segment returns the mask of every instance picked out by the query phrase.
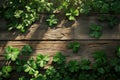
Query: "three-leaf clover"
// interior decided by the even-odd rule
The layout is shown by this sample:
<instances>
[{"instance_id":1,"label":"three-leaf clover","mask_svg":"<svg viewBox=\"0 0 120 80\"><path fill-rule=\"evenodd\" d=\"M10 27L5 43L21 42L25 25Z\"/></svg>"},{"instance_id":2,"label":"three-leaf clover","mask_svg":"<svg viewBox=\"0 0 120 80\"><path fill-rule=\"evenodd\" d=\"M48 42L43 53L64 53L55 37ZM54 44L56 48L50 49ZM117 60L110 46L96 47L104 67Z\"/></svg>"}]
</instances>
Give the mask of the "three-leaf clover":
<instances>
[{"instance_id":1,"label":"three-leaf clover","mask_svg":"<svg viewBox=\"0 0 120 80\"><path fill-rule=\"evenodd\" d=\"M23 55L27 55L31 54L33 50L31 46L29 45L25 45L25 47L24 45L21 51L21 52Z\"/></svg>"},{"instance_id":2,"label":"three-leaf clover","mask_svg":"<svg viewBox=\"0 0 120 80\"><path fill-rule=\"evenodd\" d=\"M67 16L69 20L75 20L75 17L78 16L79 16L79 10L77 9L70 9L69 12L66 13L66 17Z\"/></svg>"},{"instance_id":3,"label":"three-leaf clover","mask_svg":"<svg viewBox=\"0 0 120 80\"><path fill-rule=\"evenodd\" d=\"M3 66L0 73L0 77L9 78L10 76L10 72L12 71L12 67L10 66Z\"/></svg>"},{"instance_id":4,"label":"three-leaf clover","mask_svg":"<svg viewBox=\"0 0 120 80\"><path fill-rule=\"evenodd\" d=\"M90 66L90 61L86 59L82 59L81 62L80 66L82 70L87 70L91 69Z\"/></svg>"},{"instance_id":5,"label":"three-leaf clover","mask_svg":"<svg viewBox=\"0 0 120 80\"><path fill-rule=\"evenodd\" d=\"M120 59L120 47L118 47L117 50L117 55Z\"/></svg>"},{"instance_id":6,"label":"three-leaf clover","mask_svg":"<svg viewBox=\"0 0 120 80\"><path fill-rule=\"evenodd\" d=\"M118 23L119 25L119 22L118 17L114 16L110 16L107 18L108 24L108 25L110 28L114 28Z\"/></svg>"},{"instance_id":7,"label":"three-leaf clover","mask_svg":"<svg viewBox=\"0 0 120 80\"><path fill-rule=\"evenodd\" d=\"M32 58L28 60L26 64L24 64L24 71L30 74L31 75L37 76L39 74L39 70L38 72L37 68L38 70L37 65L33 58Z\"/></svg>"},{"instance_id":8,"label":"three-leaf clover","mask_svg":"<svg viewBox=\"0 0 120 80\"><path fill-rule=\"evenodd\" d=\"M69 63L67 65L68 70L71 72L77 72L79 69L79 62L75 60L71 60L73 61L69 61Z\"/></svg>"},{"instance_id":9,"label":"three-leaf clover","mask_svg":"<svg viewBox=\"0 0 120 80\"><path fill-rule=\"evenodd\" d=\"M52 27L52 26L57 24L58 23L58 19L55 18L55 15L50 15L48 19L46 20L49 26Z\"/></svg>"},{"instance_id":10,"label":"three-leaf clover","mask_svg":"<svg viewBox=\"0 0 120 80\"><path fill-rule=\"evenodd\" d=\"M15 63L17 66L16 67L16 71L19 72L23 71L24 70L23 65L28 61L24 60L17 59Z\"/></svg>"},{"instance_id":11,"label":"three-leaf clover","mask_svg":"<svg viewBox=\"0 0 120 80\"><path fill-rule=\"evenodd\" d=\"M57 70L53 67L49 67L46 71L46 74L50 76L52 76L56 74Z\"/></svg>"},{"instance_id":12,"label":"three-leaf clover","mask_svg":"<svg viewBox=\"0 0 120 80\"><path fill-rule=\"evenodd\" d=\"M21 51L17 48L11 47L13 46L8 46L5 50L4 55L6 60L10 60L15 61L17 59L20 52Z\"/></svg>"},{"instance_id":13,"label":"three-leaf clover","mask_svg":"<svg viewBox=\"0 0 120 80\"><path fill-rule=\"evenodd\" d=\"M90 31L89 35L92 37L96 38L100 38L102 34L102 26L100 26L96 24L91 24L90 27Z\"/></svg>"},{"instance_id":14,"label":"three-leaf clover","mask_svg":"<svg viewBox=\"0 0 120 80\"><path fill-rule=\"evenodd\" d=\"M44 67L47 63L49 61L49 57L46 55L39 54L38 56L37 54L36 61L37 65L41 67Z\"/></svg>"},{"instance_id":15,"label":"three-leaf clover","mask_svg":"<svg viewBox=\"0 0 120 80\"><path fill-rule=\"evenodd\" d=\"M65 56L60 53L62 52L60 52L56 53L56 54L53 58L53 62L58 63L56 64L61 64L65 62Z\"/></svg>"},{"instance_id":16,"label":"three-leaf clover","mask_svg":"<svg viewBox=\"0 0 120 80\"><path fill-rule=\"evenodd\" d=\"M14 12L14 16L17 18L20 18L22 13L25 11L21 10L17 10Z\"/></svg>"},{"instance_id":17,"label":"three-leaf clover","mask_svg":"<svg viewBox=\"0 0 120 80\"><path fill-rule=\"evenodd\" d=\"M73 50L73 53L77 53L80 47L80 44L77 42L72 42L68 44L68 48Z\"/></svg>"}]
</instances>

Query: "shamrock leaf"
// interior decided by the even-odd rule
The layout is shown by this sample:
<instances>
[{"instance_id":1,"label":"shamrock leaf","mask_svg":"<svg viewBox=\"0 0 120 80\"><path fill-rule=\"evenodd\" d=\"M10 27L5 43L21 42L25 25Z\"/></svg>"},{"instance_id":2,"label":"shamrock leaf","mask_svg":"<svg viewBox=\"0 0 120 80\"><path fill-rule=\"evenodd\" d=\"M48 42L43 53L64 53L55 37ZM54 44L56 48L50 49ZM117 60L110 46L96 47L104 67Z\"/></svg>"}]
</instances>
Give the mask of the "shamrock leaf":
<instances>
[{"instance_id":1,"label":"shamrock leaf","mask_svg":"<svg viewBox=\"0 0 120 80\"><path fill-rule=\"evenodd\" d=\"M80 44L77 42L72 42L68 44L68 48L73 50L73 53L77 53L80 47Z\"/></svg>"},{"instance_id":2,"label":"shamrock leaf","mask_svg":"<svg viewBox=\"0 0 120 80\"><path fill-rule=\"evenodd\" d=\"M72 60L74 61L69 61L68 65L67 66L68 70L71 72L77 72L79 69L79 65L78 61Z\"/></svg>"},{"instance_id":3,"label":"shamrock leaf","mask_svg":"<svg viewBox=\"0 0 120 80\"><path fill-rule=\"evenodd\" d=\"M67 16L69 20L75 20L75 17L78 16L79 16L79 10L77 9L70 9L69 12L66 13L66 17Z\"/></svg>"},{"instance_id":4,"label":"shamrock leaf","mask_svg":"<svg viewBox=\"0 0 120 80\"><path fill-rule=\"evenodd\" d=\"M37 65L41 67L44 67L47 63L49 61L49 57L45 55L39 54L38 56L37 54L36 61Z\"/></svg>"},{"instance_id":5,"label":"shamrock leaf","mask_svg":"<svg viewBox=\"0 0 120 80\"><path fill-rule=\"evenodd\" d=\"M102 30L101 32L102 28L103 27L96 24L91 24L90 27L90 31L89 35L92 37L96 38L100 38L102 34Z\"/></svg>"},{"instance_id":6,"label":"shamrock leaf","mask_svg":"<svg viewBox=\"0 0 120 80\"><path fill-rule=\"evenodd\" d=\"M64 56L59 52L57 53L56 54L53 58L53 61L57 63L57 64L61 64L65 62L65 56Z\"/></svg>"},{"instance_id":7,"label":"shamrock leaf","mask_svg":"<svg viewBox=\"0 0 120 80\"><path fill-rule=\"evenodd\" d=\"M45 75L40 74L36 77L29 80L46 80L46 79Z\"/></svg>"},{"instance_id":8,"label":"shamrock leaf","mask_svg":"<svg viewBox=\"0 0 120 80\"><path fill-rule=\"evenodd\" d=\"M46 20L48 24L50 27L57 24L58 23L58 19L55 18L55 15L50 15L48 19Z\"/></svg>"},{"instance_id":9,"label":"shamrock leaf","mask_svg":"<svg viewBox=\"0 0 120 80\"><path fill-rule=\"evenodd\" d=\"M15 47L8 46L5 50L4 55L6 60L10 60L15 61L17 59L20 52L18 48L13 48Z\"/></svg>"},{"instance_id":10,"label":"shamrock leaf","mask_svg":"<svg viewBox=\"0 0 120 80\"><path fill-rule=\"evenodd\" d=\"M24 70L23 65L28 61L24 60L21 60L17 59L15 63L17 66L16 67L16 71L19 72L23 71Z\"/></svg>"},{"instance_id":11,"label":"shamrock leaf","mask_svg":"<svg viewBox=\"0 0 120 80\"><path fill-rule=\"evenodd\" d=\"M12 71L12 67L10 66L3 66L1 70L0 75L1 76L5 78L9 78L10 76L10 72Z\"/></svg>"},{"instance_id":12,"label":"shamrock leaf","mask_svg":"<svg viewBox=\"0 0 120 80\"><path fill-rule=\"evenodd\" d=\"M17 18L20 18L22 13L23 13L23 10L17 10L14 12L14 16Z\"/></svg>"},{"instance_id":13,"label":"shamrock leaf","mask_svg":"<svg viewBox=\"0 0 120 80\"><path fill-rule=\"evenodd\" d=\"M21 52L22 54L27 55L31 54L32 52L33 51L31 46L27 45L26 45L22 48Z\"/></svg>"},{"instance_id":14,"label":"shamrock leaf","mask_svg":"<svg viewBox=\"0 0 120 80\"><path fill-rule=\"evenodd\" d=\"M84 60L81 60L81 64L80 65L82 70L87 70L91 69L90 66L90 61L86 59L82 59Z\"/></svg>"},{"instance_id":15,"label":"shamrock leaf","mask_svg":"<svg viewBox=\"0 0 120 80\"><path fill-rule=\"evenodd\" d=\"M31 75L37 76L39 72L38 70L37 72L37 65L32 57L30 60L29 59L25 65L24 63L24 71L30 74Z\"/></svg>"}]
</instances>

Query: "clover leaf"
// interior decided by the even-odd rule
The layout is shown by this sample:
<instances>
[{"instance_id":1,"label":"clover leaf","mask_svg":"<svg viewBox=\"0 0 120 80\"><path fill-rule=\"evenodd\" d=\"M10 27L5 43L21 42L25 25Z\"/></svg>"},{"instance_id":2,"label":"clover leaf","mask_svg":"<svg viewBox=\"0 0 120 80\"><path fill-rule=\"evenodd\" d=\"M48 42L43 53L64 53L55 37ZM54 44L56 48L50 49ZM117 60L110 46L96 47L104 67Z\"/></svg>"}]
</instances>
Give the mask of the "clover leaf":
<instances>
[{"instance_id":1,"label":"clover leaf","mask_svg":"<svg viewBox=\"0 0 120 80\"><path fill-rule=\"evenodd\" d=\"M86 59L82 59L81 62L81 64L80 65L82 70L87 70L91 69L90 66L90 61Z\"/></svg>"},{"instance_id":2,"label":"clover leaf","mask_svg":"<svg viewBox=\"0 0 120 80\"><path fill-rule=\"evenodd\" d=\"M47 63L49 61L49 57L46 55L39 54L38 56L37 54L36 61L37 65L41 67L44 67Z\"/></svg>"},{"instance_id":3,"label":"clover leaf","mask_svg":"<svg viewBox=\"0 0 120 80\"><path fill-rule=\"evenodd\" d=\"M4 55L6 60L10 60L15 61L18 57L20 53L20 50L17 48L11 47L13 46L8 46L5 50Z\"/></svg>"},{"instance_id":4,"label":"clover leaf","mask_svg":"<svg viewBox=\"0 0 120 80\"><path fill-rule=\"evenodd\" d=\"M79 16L79 10L77 9L70 9L69 12L66 13L66 17L67 16L69 20L75 20L75 17L78 16Z\"/></svg>"},{"instance_id":5,"label":"clover leaf","mask_svg":"<svg viewBox=\"0 0 120 80\"><path fill-rule=\"evenodd\" d=\"M12 71L12 67L10 66L3 66L0 73L0 77L7 78L11 77L10 76L10 72Z\"/></svg>"},{"instance_id":6,"label":"clover leaf","mask_svg":"<svg viewBox=\"0 0 120 80\"><path fill-rule=\"evenodd\" d=\"M39 72L37 69L37 65L34 60L33 58L32 58L28 60L26 64L24 64L24 71L30 74L31 75L37 76Z\"/></svg>"},{"instance_id":7,"label":"clover leaf","mask_svg":"<svg viewBox=\"0 0 120 80\"><path fill-rule=\"evenodd\" d=\"M102 26L95 24L91 24L90 27L90 31L89 35L92 37L96 38L100 38L102 34Z\"/></svg>"},{"instance_id":8,"label":"clover leaf","mask_svg":"<svg viewBox=\"0 0 120 80\"><path fill-rule=\"evenodd\" d=\"M29 45L25 45L25 47L24 45L21 51L21 52L23 55L27 55L31 54L33 50L31 46Z\"/></svg>"},{"instance_id":9,"label":"clover leaf","mask_svg":"<svg viewBox=\"0 0 120 80\"><path fill-rule=\"evenodd\" d=\"M56 54L53 58L53 62L58 63L56 64L61 64L65 62L65 56L61 54L63 53L59 52L57 53Z\"/></svg>"},{"instance_id":10,"label":"clover leaf","mask_svg":"<svg viewBox=\"0 0 120 80\"><path fill-rule=\"evenodd\" d=\"M71 72L77 72L79 69L79 65L78 61L74 60L71 61L70 60L67 66L68 70Z\"/></svg>"},{"instance_id":11,"label":"clover leaf","mask_svg":"<svg viewBox=\"0 0 120 80\"><path fill-rule=\"evenodd\" d=\"M57 24L58 23L58 19L55 18L55 15L50 15L48 19L46 20L49 26L52 27L52 26Z\"/></svg>"},{"instance_id":12,"label":"clover leaf","mask_svg":"<svg viewBox=\"0 0 120 80\"><path fill-rule=\"evenodd\" d=\"M72 49L73 53L77 53L80 47L80 44L77 42L72 42L68 44L68 48L71 49Z\"/></svg>"}]
</instances>

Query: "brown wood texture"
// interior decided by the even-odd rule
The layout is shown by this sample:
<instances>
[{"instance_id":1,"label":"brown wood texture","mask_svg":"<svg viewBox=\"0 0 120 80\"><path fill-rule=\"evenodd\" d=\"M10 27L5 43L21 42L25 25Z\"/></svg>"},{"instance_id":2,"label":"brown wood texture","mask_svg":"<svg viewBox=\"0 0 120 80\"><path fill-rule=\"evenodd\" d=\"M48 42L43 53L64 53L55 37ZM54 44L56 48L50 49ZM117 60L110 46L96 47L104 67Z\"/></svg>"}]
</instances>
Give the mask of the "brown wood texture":
<instances>
[{"instance_id":1,"label":"brown wood texture","mask_svg":"<svg viewBox=\"0 0 120 80\"><path fill-rule=\"evenodd\" d=\"M6 62L3 55L4 55L4 50L7 46L11 46L20 48L21 49L24 45L28 44L32 46L34 51L32 52L34 53L29 56L20 56L21 59L29 59L30 57L34 57L39 54L48 55L51 57L57 53L57 52L61 52L67 57L67 61L71 60L72 59L80 60L84 58L89 59L93 62L93 58L92 53L97 50L105 50L109 57L111 57L115 56L115 50L117 46L120 46L120 24L114 27L116 28L112 29L109 29L106 25L105 23L101 23L97 21L97 17L96 15L86 16L81 16L77 17L75 21L68 21L65 16L61 15L61 14L56 16L59 18L59 23L54 28L50 28L46 23L46 21L45 21L48 16L43 14L40 16L40 20L36 21L33 25L31 25L25 33L21 33L17 31L5 31L7 27L6 22L5 20L1 18L0 21L0 66L4 64ZM89 34L89 27L91 23L97 23L104 26L103 30L103 34L101 38L100 39L96 39L89 37L88 32ZM78 53L76 54L73 53L72 50L67 48L67 45L72 41L78 41L81 45L81 46Z\"/></svg>"},{"instance_id":2,"label":"brown wood texture","mask_svg":"<svg viewBox=\"0 0 120 80\"><path fill-rule=\"evenodd\" d=\"M25 33L21 33L18 31L16 31L12 32L14 31L7 32L9 31L5 31L6 27L6 23L4 19L1 19L0 26L0 40L68 40L75 39L79 40L84 39L92 39L92 40L95 38L92 38L88 35L89 31L89 27L91 23L97 23L103 26L102 34L103 32L103 34L101 38L99 39L118 39L119 41L120 37L120 24L119 24L112 29L108 29L110 28L103 22L103 23L98 22L97 19L98 18L97 15L85 16L81 16L77 17L75 21L68 21L65 16L60 14L61 15L57 15L57 16L59 20L58 24L53 28L51 28L47 25L46 20L48 16L46 15L41 14L40 18L41 19L37 21L32 25L31 25Z\"/></svg>"},{"instance_id":3,"label":"brown wood texture","mask_svg":"<svg viewBox=\"0 0 120 80\"><path fill-rule=\"evenodd\" d=\"M5 64L4 56L3 58L4 50L7 46L11 46L16 47L20 49L25 45L28 44L32 46L34 51L33 52L31 55L27 56L20 56L21 59L29 59L30 57L34 57L39 54L48 55L51 57L53 57L53 55L54 55L58 52L62 52L63 55L64 53L65 57L66 55L67 61L72 60L80 60L85 58L86 59L90 59L92 61L94 60L93 57L92 53L97 50L97 51L102 50L104 50L107 54L110 57L114 57L115 55L115 51L118 45L119 47L120 45L120 41L94 41L90 40L92 41L86 40L87 41L82 40L81 41L77 41L79 42L81 46L78 52L79 53L73 53L72 50L67 48L67 45L72 41L7 41L9 42L5 41L1 41L0 44L0 60L1 64L0 62L1 66L4 62Z\"/></svg>"}]
</instances>

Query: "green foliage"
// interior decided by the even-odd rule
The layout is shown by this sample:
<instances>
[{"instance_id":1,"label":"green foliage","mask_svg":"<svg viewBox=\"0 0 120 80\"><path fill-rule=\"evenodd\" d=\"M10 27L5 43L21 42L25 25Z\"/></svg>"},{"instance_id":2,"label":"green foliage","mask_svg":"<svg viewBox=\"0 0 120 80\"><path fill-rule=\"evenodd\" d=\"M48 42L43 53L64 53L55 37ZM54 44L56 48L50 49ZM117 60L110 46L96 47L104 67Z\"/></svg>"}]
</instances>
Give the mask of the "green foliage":
<instances>
[{"instance_id":1,"label":"green foliage","mask_svg":"<svg viewBox=\"0 0 120 80\"><path fill-rule=\"evenodd\" d=\"M57 70L58 66L56 69L54 66L52 66L48 68L45 73L47 78L47 80L52 80L50 79L54 80L58 79L58 80L62 79L62 74L61 76L62 72L60 75L60 70ZM61 66L61 68L62 68L62 67ZM64 73L63 72L63 74L64 74Z\"/></svg>"},{"instance_id":2,"label":"green foliage","mask_svg":"<svg viewBox=\"0 0 120 80\"><path fill-rule=\"evenodd\" d=\"M40 72L36 69L38 69L37 65L34 60L33 58L32 58L28 60L26 64L24 64L24 71L30 74L31 75L37 76L39 73Z\"/></svg>"},{"instance_id":3,"label":"green foliage","mask_svg":"<svg viewBox=\"0 0 120 80\"><path fill-rule=\"evenodd\" d=\"M93 53L94 55L94 57L95 59L104 58L106 57L106 55L104 51L97 51Z\"/></svg>"},{"instance_id":4,"label":"green foliage","mask_svg":"<svg viewBox=\"0 0 120 80\"><path fill-rule=\"evenodd\" d=\"M56 70L54 67L49 67L46 71L46 75L51 76L55 75L57 71Z\"/></svg>"},{"instance_id":5,"label":"green foliage","mask_svg":"<svg viewBox=\"0 0 120 80\"><path fill-rule=\"evenodd\" d=\"M110 29L112 29L117 25L119 24L119 20L117 16L109 15L110 16L106 15L100 15L98 19L99 21L104 22L105 22Z\"/></svg>"},{"instance_id":6,"label":"green foliage","mask_svg":"<svg viewBox=\"0 0 120 80\"><path fill-rule=\"evenodd\" d=\"M25 45L25 47L24 45L21 51L21 52L23 55L27 55L31 54L33 50L31 46L29 45Z\"/></svg>"},{"instance_id":7,"label":"green foliage","mask_svg":"<svg viewBox=\"0 0 120 80\"><path fill-rule=\"evenodd\" d=\"M46 80L46 77L44 75L40 74L36 77L34 78L29 79L32 80Z\"/></svg>"},{"instance_id":8,"label":"green foliage","mask_svg":"<svg viewBox=\"0 0 120 80\"><path fill-rule=\"evenodd\" d=\"M96 38L100 38L102 34L101 32L97 31L91 31L89 35L92 37Z\"/></svg>"},{"instance_id":9,"label":"green foliage","mask_svg":"<svg viewBox=\"0 0 120 80\"><path fill-rule=\"evenodd\" d=\"M82 2L80 6L81 6L80 9L80 13L83 14L89 14L90 13L92 9L91 4L92 4L92 0L86 0L88 1L83 0L85 1L82 0Z\"/></svg>"},{"instance_id":10,"label":"green foliage","mask_svg":"<svg viewBox=\"0 0 120 80\"><path fill-rule=\"evenodd\" d=\"M40 12L41 13L61 13L65 14L68 18L68 20L75 20L75 17L79 16L79 14L84 14L97 13L118 14L120 13L120 2L119 0L113 1L115 0L55 0L25 0L27 1L21 0L7 0L0 8L0 13L1 17L4 17L8 23L8 30L12 30L16 29L22 32L25 32L29 26L37 20L38 20ZM56 19L54 14L51 14L47 20L46 20L49 26L52 27L52 26L57 24L58 23L58 19L57 18ZM117 25L119 20L116 18L112 18L112 17L108 19L108 25L111 29L112 28ZM101 33L97 31L93 31L95 32L91 32L91 36L96 38L100 38L98 37L101 36Z\"/></svg>"},{"instance_id":11,"label":"green foliage","mask_svg":"<svg viewBox=\"0 0 120 80\"><path fill-rule=\"evenodd\" d=\"M117 50L117 55L120 59L120 47L118 47Z\"/></svg>"},{"instance_id":12,"label":"green foliage","mask_svg":"<svg viewBox=\"0 0 120 80\"><path fill-rule=\"evenodd\" d=\"M14 13L14 17L16 18L20 18L23 13L23 10L16 10Z\"/></svg>"},{"instance_id":13,"label":"green foliage","mask_svg":"<svg viewBox=\"0 0 120 80\"><path fill-rule=\"evenodd\" d=\"M51 8L52 4L44 0L29 0L31 1L27 0L26 1L22 0L13 1L15 0L8 0L10 1L6 1L3 7L3 11L2 13L3 15L8 21L9 30L16 29L22 32L25 32L27 27L31 25L34 21L38 19L39 15L38 17L38 12L49 11L51 11Z\"/></svg>"},{"instance_id":14,"label":"green foliage","mask_svg":"<svg viewBox=\"0 0 120 80\"><path fill-rule=\"evenodd\" d=\"M118 0L117 0L114 2L109 3L111 4L110 10L111 8L111 12L119 14L120 13L119 8L120 10L120 5L117 4L120 4L120 1Z\"/></svg>"},{"instance_id":15,"label":"green foliage","mask_svg":"<svg viewBox=\"0 0 120 80\"><path fill-rule=\"evenodd\" d=\"M102 29L102 27L96 24L91 24L90 27L91 30L96 31L101 31Z\"/></svg>"},{"instance_id":16,"label":"green foliage","mask_svg":"<svg viewBox=\"0 0 120 80\"><path fill-rule=\"evenodd\" d=\"M95 78L97 77L91 73L92 74L86 73L81 73L79 76L79 80L97 80ZM98 78L98 80L99 80L99 79Z\"/></svg>"},{"instance_id":17,"label":"green foliage","mask_svg":"<svg viewBox=\"0 0 120 80\"><path fill-rule=\"evenodd\" d=\"M105 13L109 12L109 5L106 3L104 3L103 6L102 6L100 11L101 13Z\"/></svg>"},{"instance_id":18,"label":"green foliage","mask_svg":"<svg viewBox=\"0 0 120 80\"><path fill-rule=\"evenodd\" d=\"M107 18L108 24L108 25L110 28L114 28L115 26L119 24L119 22L118 18L114 16L111 16Z\"/></svg>"},{"instance_id":19,"label":"green foliage","mask_svg":"<svg viewBox=\"0 0 120 80\"><path fill-rule=\"evenodd\" d=\"M4 55L6 60L16 61L15 60L17 59L20 52L18 48L13 48L15 47L8 46L5 50Z\"/></svg>"},{"instance_id":20,"label":"green foliage","mask_svg":"<svg viewBox=\"0 0 120 80\"><path fill-rule=\"evenodd\" d=\"M110 7L110 6L107 2L106 0L106 2L102 0L99 0L91 2L94 4L92 5L95 10L100 12L101 13L109 13L110 9L109 11Z\"/></svg>"},{"instance_id":21,"label":"green foliage","mask_svg":"<svg viewBox=\"0 0 120 80\"><path fill-rule=\"evenodd\" d=\"M12 71L12 67L10 66L3 66L0 72L0 77L3 78L1 77L5 78L9 78L10 76L10 72Z\"/></svg>"},{"instance_id":22,"label":"green foliage","mask_svg":"<svg viewBox=\"0 0 120 80\"><path fill-rule=\"evenodd\" d=\"M22 72L24 69L23 65L28 61L24 60L17 59L15 63L17 65L16 68L17 73L18 72Z\"/></svg>"},{"instance_id":23,"label":"green foliage","mask_svg":"<svg viewBox=\"0 0 120 80\"><path fill-rule=\"evenodd\" d=\"M79 16L79 14L89 14L94 12L101 13L115 14L119 14L120 12L120 1L118 0L86 0L54 0L25 0L27 1L21 0L7 0L0 8L0 16L5 18L7 20L9 29L7 30L12 30L16 29L22 32L25 32L28 27L29 26L37 20L38 20L40 12L41 13L61 13L65 14L68 18L68 20L75 20L75 17ZM56 25L58 21L55 17L54 19L54 15L50 15L50 16L47 20L48 25L51 26ZM111 26L115 25L116 21L110 20L109 26ZM97 32L96 32L93 33L99 35L101 34Z\"/></svg>"},{"instance_id":24,"label":"green foliage","mask_svg":"<svg viewBox=\"0 0 120 80\"><path fill-rule=\"evenodd\" d=\"M109 65L110 63L111 68L112 67L114 71L119 73L120 71L120 59L118 58L114 58L116 59L111 59Z\"/></svg>"},{"instance_id":25,"label":"green foliage","mask_svg":"<svg viewBox=\"0 0 120 80\"><path fill-rule=\"evenodd\" d=\"M106 72L106 68L109 69L107 66L109 64L107 62L109 61L107 59L104 51L97 51L92 54L94 54L95 62L96 63L94 63L92 68L96 71L101 74L104 74Z\"/></svg>"},{"instance_id":26,"label":"green foliage","mask_svg":"<svg viewBox=\"0 0 120 80\"><path fill-rule=\"evenodd\" d=\"M65 56L60 53L62 52L60 52L56 53L57 54L53 57L53 61L58 64L61 64L65 62Z\"/></svg>"},{"instance_id":27,"label":"green foliage","mask_svg":"<svg viewBox=\"0 0 120 80\"><path fill-rule=\"evenodd\" d=\"M102 22L106 22L107 16L105 15L99 15L98 17L98 21Z\"/></svg>"},{"instance_id":28,"label":"green foliage","mask_svg":"<svg viewBox=\"0 0 120 80\"><path fill-rule=\"evenodd\" d=\"M68 48L71 49L72 49L73 53L77 53L80 47L80 44L77 42L72 42L68 44Z\"/></svg>"},{"instance_id":29,"label":"green foliage","mask_svg":"<svg viewBox=\"0 0 120 80\"><path fill-rule=\"evenodd\" d=\"M58 23L58 19L55 18L55 15L50 15L48 19L46 20L49 26L52 27L52 26L57 24Z\"/></svg>"},{"instance_id":30,"label":"green foliage","mask_svg":"<svg viewBox=\"0 0 120 80\"><path fill-rule=\"evenodd\" d=\"M48 66L47 64L49 60L50 60L48 56L46 55L39 54L35 59L31 58L27 60L23 60L17 59L16 58L14 66L12 68L12 64L6 65L1 67L0 72L0 80L6 80L11 79L13 75L12 72L21 73L26 74L24 75L20 74L18 80L115 80L113 79L117 80L120 79L119 74L120 76L120 64L119 51L119 47L118 47L115 54L119 57L112 58L108 58L105 52L106 51L96 51L91 54L93 54L94 62L91 64L90 60L86 59L82 59L80 62L75 60L71 60L68 62L66 62L65 56L60 53L61 52L55 53L57 54L53 56L53 62ZM69 48L72 48L70 44ZM27 47L26 50L28 49Z\"/></svg>"},{"instance_id":31,"label":"green foliage","mask_svg":"<svg viewBox=\"0 0 120 80\"><path fill-rule=\"evenodd\" d=\"M25 77L25 76L22 76L17 79L19 80L30 80L26 78Z\"/></svg>"},{"instance_id":32,"label":"green foliage","mask_svg":"<svg viewBox=\"0 0 120 80\"><path fill-rule=\"evenodd\" d=\"M96 38L100 38L102 34L102 30L101 32L102 28L103 27L96 24L91 24L90 27L90 31L89 35L92 37Z\"/></svg>"},{"instance_id":33,"label":"green foliage","mask_svg":"<svg viewBox=\"0 0 120 80\"><path fill-rule=\"evenodd\" d=\"M47 55L43 55L39 54L38 56L37 54L36 61L37 65L40 67L44 67L47 63L49 61L49 57Z\"/></svg>"},{"instance_id":34,"label":"green foliage","mask_svg":"<svg viewBox=\"0 0 120 80\"><path fill-rule=\"evenodd\" d=\"M107 58L104 51L97 51L93 53L95 59L96 65L97 67L103 65L107 63Z\"/></svg>"},{"instance_id":35,"label":"green foliage","mask_svg":"<svg viewBox=\"0 0 120 80\"><path fill-rule=\"evenodd\" d=\"M74 60L75 61L69 61L67 67L67 69L71 72L77 72L79 69L79 62Z\"/></svg>"},{"instance_id":36,"label":"green foliage","mask_svg":"<svg viewBox=\"0 0 120 80\"><path fill-rule=\"evenodd\" d=\"M79 16L79 10L77 9L70 9L69 12L66 13L66 17L67 16L69 20L75 20L75 17L78 16Z\"/></svg>"},{"instance_id":37,"label":"green foliage","mask_svg":"<svg viewBox=\"0 0 120 80\"><path fill-rule=\"evenodd\" d=\"M80 65L82 70L90 70L91 69L90 64L92 62L88 61L90 60L84 59L82 61L81 59L81 64Z\"/></svg>"}]
</instances>

